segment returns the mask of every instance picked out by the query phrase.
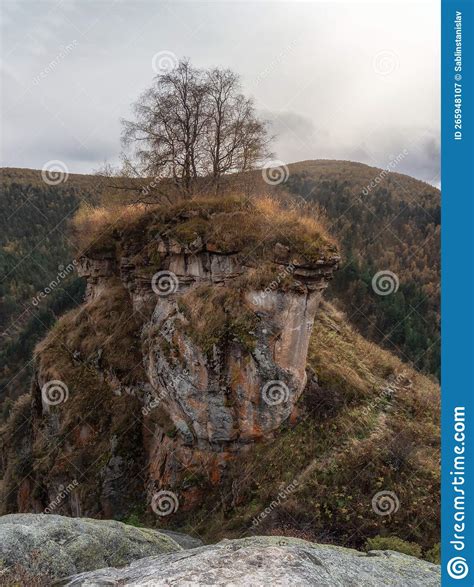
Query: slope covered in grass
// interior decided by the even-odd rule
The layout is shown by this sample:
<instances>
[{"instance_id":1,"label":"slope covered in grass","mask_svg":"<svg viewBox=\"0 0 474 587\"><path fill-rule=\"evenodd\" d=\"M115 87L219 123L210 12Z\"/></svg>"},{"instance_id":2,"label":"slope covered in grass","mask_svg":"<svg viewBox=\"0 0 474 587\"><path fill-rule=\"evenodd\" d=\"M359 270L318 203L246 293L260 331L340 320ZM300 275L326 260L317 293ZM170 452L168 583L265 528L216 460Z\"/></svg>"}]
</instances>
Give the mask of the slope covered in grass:
<instances>
[{"instance_id":1,"label":"slope covered in grass","mask_svg":"<svg viewBox=\"0 0 474 587\"><path fill-rule=\"evenodd\" d=\"M321 207L327 215L329 231L338 238L344 261L328 293L346 313L350 321L367 337L395 353L404 360L415 364L418 369L439 376L440 362L440 335L439 328L440 306L440 222L441 212L440 191L433 186L405 175L349 161L315 160L291 164L287 181L279 186L301 201L308 201ZM398 289L389 296L376 295L372 287L372 279L378 271L390 271L398 277Z\"/></svg>"},{"instance_id":2,"label":"slope covered in grass","mask_svg":"<svg viewBox=\"0 0 474 587\"><path fill-rule=\"evenodd\" d=\"M220 489L220 502L213 496L205 508L185 525L188 531L193 529L210 539L254 533L285 534L362 548L368 539L378 536L394 537L418 545L416 549L426 555L439 541L439 388L435 382L404 364L392 354L367 341L355 332L342 314L326 303L314 327L308 364L313 377L301 399L296 426L287 425L273 441L254 446L245 457L236 462L228 485ZM378 516L371 502L379 491L389 496L386 505L394 504L394 513Z\"/></svg>"}]
</instances>

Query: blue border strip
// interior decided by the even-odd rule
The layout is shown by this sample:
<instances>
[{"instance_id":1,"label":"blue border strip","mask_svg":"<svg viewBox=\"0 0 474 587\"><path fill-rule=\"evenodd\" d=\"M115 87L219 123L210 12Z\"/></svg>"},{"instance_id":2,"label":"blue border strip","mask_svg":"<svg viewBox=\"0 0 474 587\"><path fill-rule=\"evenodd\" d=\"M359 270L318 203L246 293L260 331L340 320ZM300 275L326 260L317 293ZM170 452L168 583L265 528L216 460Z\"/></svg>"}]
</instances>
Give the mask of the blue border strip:
<instances>
[{"instance_id":1,"label":"blue border strip","mask_svg":"<svg viewBox=\"0 0 474 587\"><path fill-rule=\"evenodd\" d=\"M442 300L441 308L442 348L442 586L474 586L474 457L474 347L473 343L474 321L474 239L473 235L474 199L474 0L442 0L442 42L441 65L442 133Z\"/></svg>"}]
</instances>

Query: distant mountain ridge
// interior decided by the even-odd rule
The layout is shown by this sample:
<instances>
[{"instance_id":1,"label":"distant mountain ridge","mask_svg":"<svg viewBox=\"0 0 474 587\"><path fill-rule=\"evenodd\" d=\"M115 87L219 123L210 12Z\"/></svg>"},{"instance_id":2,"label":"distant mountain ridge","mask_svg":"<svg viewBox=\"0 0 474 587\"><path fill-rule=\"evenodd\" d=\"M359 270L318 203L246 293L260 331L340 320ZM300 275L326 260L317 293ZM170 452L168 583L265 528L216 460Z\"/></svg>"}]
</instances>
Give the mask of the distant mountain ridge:
<instances>
[{"instance_id":1,"label":"distant mountain ridge","mask_svg":"<svg viewBox=\"0 0 474 587\"><path fill-rule=\"evenodd\" d=\"M406 361L411 361L419 369L439 376L440 352L439 320L440 316L440 228L441 212L440 191L428 184L405 175L386 171L358 163L339 161L306 161L289 165L289 175L284 187L289 193L319 205L327 214L329 230L339 239L344 261L329 291L361 333L396 353ZM378 272L395 273L398 290L389 295L377 295L372 286L372 281Z\"/></svg>"}]
</instances>

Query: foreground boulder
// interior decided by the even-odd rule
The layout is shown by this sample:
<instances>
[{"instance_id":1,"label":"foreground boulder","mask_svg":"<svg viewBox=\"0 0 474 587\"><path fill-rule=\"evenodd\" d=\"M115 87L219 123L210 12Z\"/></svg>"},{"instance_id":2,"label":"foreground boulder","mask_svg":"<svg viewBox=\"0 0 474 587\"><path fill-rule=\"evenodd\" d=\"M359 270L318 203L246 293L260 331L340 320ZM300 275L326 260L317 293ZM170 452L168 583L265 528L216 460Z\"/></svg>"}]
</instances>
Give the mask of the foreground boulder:
<instances>
[{"instance_id":1,"label":"foreground boulder","mask_svg":"<svg viewBox=\"0 0 474 587\"><path fill-rule=\"evenodd\" d=\"M128 585L132 586L209 585L316 585L320 587L336 587L360 585L378 587L385 585L405 587L416 586L427 587L440 585L440 571L437 565L409 556L391 551L375 551L365 554L349 549L327 545L320 545L297 539L278 537L255 537L238 540L225 540L216 545L205 546L189 551L183 551L146 558L135 562L121 569L109 568L82 574L70 578L58 584L70 586Z\"/></svg>"},{"instance_id":2,"label":"foreground boulder","mask_svg":"<svg viewBox=\"0 0 474 587\"><path fill-rule=\"evenodd\" d=\"M182 549L175 540L155 530L130 526L117 521L70 518L56 515L34 514L14 514L0 517L0 584L10 584L2 582L6 575L16 580L24 572L25 577L58 578L107 566L122 566L137 559L150 556L181 551ZM29 580L25 578L26 585Z\"/></svg>"},{"instance_id":3,"label":"foreground boulder","mask_svg":"<svg viewBox=\"0 0 474 587\"><path fill-rule=\"evenodd\" d=\"M159 532L171 538L180 546L185 550L192 549L199 547L204 545L203 541L197 537L170 530L160 529Z\"/></svg>"}]
</instances>

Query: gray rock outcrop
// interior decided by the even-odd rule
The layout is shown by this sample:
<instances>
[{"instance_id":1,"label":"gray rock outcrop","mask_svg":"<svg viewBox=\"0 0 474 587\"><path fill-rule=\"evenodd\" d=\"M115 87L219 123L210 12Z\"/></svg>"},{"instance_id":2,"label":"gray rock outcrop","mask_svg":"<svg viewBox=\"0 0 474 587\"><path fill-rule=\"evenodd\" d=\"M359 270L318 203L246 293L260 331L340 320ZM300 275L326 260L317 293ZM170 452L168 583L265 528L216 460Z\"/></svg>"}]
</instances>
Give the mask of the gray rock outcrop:
<instances>
[{"instance_id":1,"label":"gray rock outcrop","mask_svg":"<svg viewBox=\"0 0 474 587\"><path fill-rule=\"evenodd\" d=\"M18 565L29 574L57 578L107 566L122 566L138 559L154 555L181 551L182 547L170 537L155 530L130 526L117 521L82 518L72 518L55 515L37 514L13 514L0 517L0 585L3 574L7 574Z\"/></svg>"},{"instance_id":2,"label":"gray rock outcrop","mask_svg":"<svg viewBox=\"0 0 474 587\"><path fill-rule=\"evenodd\" d=\"M122 585L142 587L161 586L206 586L210 585L231 586L262 586L266 585L285 586L352 587L363 585L367 587L434 587L440 585L440 571L437 565L409 556L391 551L372 551L367 554L341 547L315 544L298 539L278 537L256 537L237 540L225 540L215 545L142 559L121 569L109 568L78 575L60 583L71 587L82 586Z\"/></svg>"}]
</instances>

